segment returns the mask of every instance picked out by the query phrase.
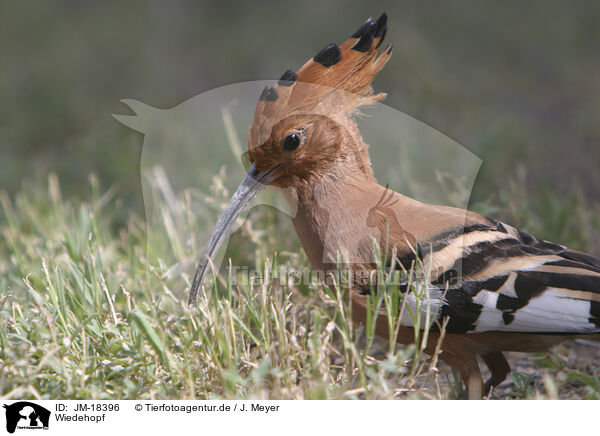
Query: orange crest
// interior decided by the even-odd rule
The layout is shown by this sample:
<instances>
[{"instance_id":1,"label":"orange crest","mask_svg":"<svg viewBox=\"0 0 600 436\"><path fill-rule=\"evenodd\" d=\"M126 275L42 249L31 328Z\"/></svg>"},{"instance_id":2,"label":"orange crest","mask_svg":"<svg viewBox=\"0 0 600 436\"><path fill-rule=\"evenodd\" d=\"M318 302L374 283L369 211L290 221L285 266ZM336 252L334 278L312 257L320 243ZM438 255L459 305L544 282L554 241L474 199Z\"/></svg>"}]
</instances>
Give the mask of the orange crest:
<instances>
[{"instance_id":1,"label":"orange crest","mask_svg":"<svg viewBox=\"0 0 600 436\"><path fill-rule=\"evenodd\" d=\"M254 147L266 141L270 135L272 127L281 120L292 115L303 114L318 114L342 121L347 121L351 115L358 107L382 100L387 95L383 93L374 94L371 85L374 78L391 57L392 49L390 44L378 57L378 49L384 39L387 28L387 16L384 12L376 21L370 18L347 40L339 46L335 43L327 46L301 67L296 74L291 70L286 71L273 87L266 87L261 94L255 113L254 121L249 133L249 147Z\"/></svg>"}]
</instances>

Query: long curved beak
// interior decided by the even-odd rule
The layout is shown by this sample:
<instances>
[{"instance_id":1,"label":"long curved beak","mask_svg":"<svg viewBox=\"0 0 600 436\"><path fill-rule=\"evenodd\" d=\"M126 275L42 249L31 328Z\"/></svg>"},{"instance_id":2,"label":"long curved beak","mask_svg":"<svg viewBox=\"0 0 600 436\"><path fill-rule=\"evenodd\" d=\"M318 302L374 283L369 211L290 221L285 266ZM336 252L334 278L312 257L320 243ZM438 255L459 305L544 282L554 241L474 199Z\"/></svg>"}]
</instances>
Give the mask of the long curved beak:
<instances>
[{"instance_id":1,"label":"long curved beak","mask_svg":"<svg viewBox=\"0 0 600 436\"><path fill-rule=\"evenodd\" d=\"M202 255L194 276L187 304L191 305L196 302L198 291L203 281L216 254L227 236L228 236L232 226L236 219L247 206L250 201L267 185L275 178L273 174L279 165L267 171L256 171L256 164L253 164L233 195L230 201L220 217L211 235Z\"/></svg>"}]
</instances>

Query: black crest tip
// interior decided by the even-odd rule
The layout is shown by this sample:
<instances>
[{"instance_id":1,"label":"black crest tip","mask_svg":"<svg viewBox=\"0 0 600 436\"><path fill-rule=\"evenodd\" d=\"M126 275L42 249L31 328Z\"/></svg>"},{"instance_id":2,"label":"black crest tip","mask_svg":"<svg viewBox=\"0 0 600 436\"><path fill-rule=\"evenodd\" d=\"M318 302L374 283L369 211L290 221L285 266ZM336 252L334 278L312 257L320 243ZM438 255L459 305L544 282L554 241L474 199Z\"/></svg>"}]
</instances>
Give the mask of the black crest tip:
<instances>
[{"instance_id":1,"label":"black crest tip","mask_svg":"<svg viewBox=\"0 0 600 436\"><path fill-rule=\"evenodd\" d=\"M374 18L370 17L352 34L351 38L359 38L363 36L366 31L371 25L373 23L373 19Z\"/></svg>"},{"instance_id":2,"label":"black crest tip","mask_svg":"<svg viewBox=\"0 0 600 436\"><path fill-rule=\"evenodd\" d=\"M376 48L379 48L383 41L384 41L387 30L387 28L384 28L383 31L378 37L380 37L380 39L377 45L376 44Z\"/></svg>"},{"instance_id":3,"label":"black crest tip","mask_svg":"<svg viewBox=\"0 0 600 436\"><path fill-rule=\"evenodd\" d=\"M260 96L259 101L275 101L278 99L278 95L276 90L272 87L266 86L263 90Z\"/></svg>"},{"instance_id":4,"label":"black crest tip","mask_svg":"<svg viewBox=\"0 0 600 436\"><path fill-rule=\"evenodd\" d=\"M326 47L314 56L314 61L317 62L326 67L329 67L336 64L340 61L342 57L341 52L337 44L333 43Z\"/></svg>"},{"instance_id":5,"label":"black crest tip","mask_svg":"<svg viewBox=\"0 0 600 436\"><path fill-rule=\"evenodd\" d=\"M291 86L296 82L297 78L297 74L292 70L287 70L287 71L283 73L283 74L277 82L279 86Z\"/></svg>"},{"instance_id":6,"label":"black crest tip","mask_svg":"<svg viewBox=\"0 0 600 436\"><path fill-rule=\"evenodd\" d=\"M383 12L376 22L377 28L377 32L380 32L384 27L385 29L387 25L387 21L388 17L386 13L384 12ZM377 33L375 36L379 36Z\"/></svg>"},{"instance_id":7,"label":"black crest tip","mask_svg":"<svg viewBox=\"0 0 600 436\"><path fill-rule=\"evenodd\" d=\"M380 39L376 47L377 49L381 45L385 38L385 37L387 30L387 14L384 12L378 19L376 22L376 28L374 34L374 38L380 38Z\"/></svg>"},{"instance_id":8,"label":"black crest tip","mask_svg":"<svg viewBox=\"0 0 600 436\"><path fill-rule=\"evenodd\" d=\"M376 22L371 22L369 26L356 44L352 47L352 51L353 50L361 52L366 52L371 46L374 36L377 27Z\"/></svg>"}]
</instances>

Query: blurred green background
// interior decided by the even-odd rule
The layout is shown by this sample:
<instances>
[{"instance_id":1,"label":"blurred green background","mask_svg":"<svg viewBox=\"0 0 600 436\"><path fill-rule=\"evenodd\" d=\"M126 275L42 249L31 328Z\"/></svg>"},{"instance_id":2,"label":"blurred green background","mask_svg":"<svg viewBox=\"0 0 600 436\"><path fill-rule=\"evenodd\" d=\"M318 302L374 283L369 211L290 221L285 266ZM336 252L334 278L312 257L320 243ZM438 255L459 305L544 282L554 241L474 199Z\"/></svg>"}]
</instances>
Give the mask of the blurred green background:
<instances>
[{"instance_id":1,"label":"blurred green background","mask_svg":"<svg viewBox=\"0 0 600 436\"><path fill-rule=\"evenodd\" d=\"M585 199L597 202L600 196L600 2L485 2L479 1L397 2L335 1L306 3L296 1L222 2L163 2L157 1L103 2L1 2L0 13L0 188L13 193L29 181L44 180L48 172L58 172L64 192L71 195L86 195L89 173L97 174L104 190L114 185L131 210L143 211L138 167L143 136L115 122L110 113L129 113L118 100L131 97L160 108L170 108L204 91L235 82L276 78L288 68L296 69L329 42L341 42L367 18L386 11L390 17L387 40L395 45L394 57L376 80L375 88L389 93L387 103L443 132L481 157L484 163L475 186L474 201L491 200L515 178L531 192L560 197L578 185Z\"/></svg>"}]
</instances>

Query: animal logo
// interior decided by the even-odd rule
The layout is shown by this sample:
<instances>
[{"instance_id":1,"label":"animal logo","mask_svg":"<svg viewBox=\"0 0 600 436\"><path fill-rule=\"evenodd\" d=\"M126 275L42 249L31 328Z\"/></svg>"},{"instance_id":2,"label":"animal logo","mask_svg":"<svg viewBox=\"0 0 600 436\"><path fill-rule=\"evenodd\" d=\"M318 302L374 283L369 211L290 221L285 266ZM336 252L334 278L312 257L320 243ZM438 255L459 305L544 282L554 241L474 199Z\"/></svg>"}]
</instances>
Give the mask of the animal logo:
<instances>
[{"instance_id":1,"label":"animal logo","mask_svg":"<svg viewBox=\"0 0 600 436\"><path fill-rule=\"evenodd\" d=\"M14 433L17 428L30 429L48 429L51 412L47 409L35 403L26 401L21 401L8 405L4 405L6 418L6 429L10 434Z\"/></svg>"}]
</instances>

